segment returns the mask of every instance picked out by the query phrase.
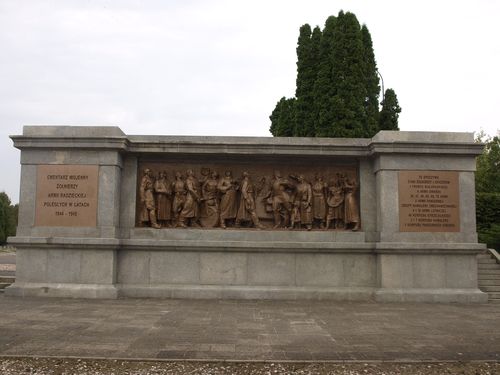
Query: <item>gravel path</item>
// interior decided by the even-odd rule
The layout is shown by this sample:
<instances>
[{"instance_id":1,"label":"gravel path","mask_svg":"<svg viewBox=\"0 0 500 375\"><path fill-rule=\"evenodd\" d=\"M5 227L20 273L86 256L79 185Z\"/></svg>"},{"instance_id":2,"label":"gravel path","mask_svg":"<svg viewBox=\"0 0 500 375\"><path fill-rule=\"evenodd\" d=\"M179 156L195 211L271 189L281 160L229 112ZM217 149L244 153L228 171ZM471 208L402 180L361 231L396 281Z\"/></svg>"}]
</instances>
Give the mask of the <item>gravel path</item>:
<instances>
[{"instance_id":1,"label":"gravel path","mask_svg":"<svg viewBox=\"0 0 500 375\"><path fill-rule=\"evenodd\" d=\"M264 374L268 375L281 374L333 374L352 375L381 374L390 375L403 374L407 375L420 374L458 374L487 375L500 374L500 362L476 362L462 363L458 362L440 363L281 363L277 362L269 363L260 363L244 362L240 363L218 362L184 362L178 361L172 362L105 360L75 359L31 358L0 358L0 374L4 375L19 374L51 374L58 375L68 374L97 375L105 375L174 374L210 375L227 374Z\"/></svg>"}]
</instances>

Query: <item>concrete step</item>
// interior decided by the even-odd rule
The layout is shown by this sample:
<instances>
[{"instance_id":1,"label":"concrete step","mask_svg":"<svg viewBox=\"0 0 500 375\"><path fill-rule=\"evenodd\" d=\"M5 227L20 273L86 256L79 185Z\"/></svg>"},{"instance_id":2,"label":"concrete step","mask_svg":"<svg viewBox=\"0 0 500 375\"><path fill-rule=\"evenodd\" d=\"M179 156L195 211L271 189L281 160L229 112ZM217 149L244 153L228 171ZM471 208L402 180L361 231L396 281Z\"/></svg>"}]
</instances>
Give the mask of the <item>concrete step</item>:
<instances>
[{"instance_id":1,"label":"concrete step","mask_svg":"<svg viewBox=\"0 0 500 375\"><path fill-rule=\"evenodd\" d=\"M478 287L480 288L478 289L491 288L500 288L500 284L496 283L483 283L485 284L479 283Z\"/></svg>"},{"instance_id":2,"label":"concrete step","mask_svg":"<svg viewBox=\"0 0 500 375\"><path fill-rule=\"evenodd\" d=\"M500 273L497 271L493 270L489 270L489 272L479 272L478 275L478 279L496 279L497 277Z\"/></svg>"},{"instance_id":3,"label":"concrete step","mask_svg":"<svg viewBox=\"0 0 500 375\"><path fill-rule=\"evenodd\" d=\"M493 259L493 256L489 253L485 254L479 254L477 257L478 261L480 259Z\"/></svg>"},{"instance_id":4,"label":"concrete step","mask_svg":"<svg viewBox=\"0 0 500 375\"><path fill-rule=\"evenodd\" d=\"M489 253L481 253L483 254L478 254L477 257L479 259L488 258L492 258L491 254Z\"/></svg>"},{"instance_id":5,"label":"concrete step","mask_svg":"<svg viewBox=\"0 0 500 375\"><path fill-rule=\"evenodd\" d=\"M480 286L479 288L483 291L489 293L500 293L500 286Z\"/></svg>"},{"instance_id":6,"label":"concrete step","mask_svg":"<svg viewBox=\"0 0 500 375\"><path fill-rule=\"evenodd\" d=\"M6 283L0 282L0 290L2 290L6 288L8 286L12 284L10 283Z\"/></svg>"},{"instance_id":7,"label":"concrete step","mask_svg":"<svg viewBox=\"0 0 500 375\"><path fill-rule=\"evenodd\" d=\"M8 276L0 275L0 283L7 283L11 284L15 282L15 277L13 276Z\"/></svg>"},{"instance_id":8,"label":"concrete step","mask_svg":"<svg viewBox=\"0 0 500 375\"><path fill-rule=\"evenodd\" d=\"M495 263L493 264L488 263L484 264L478 264L479 271L480 270L485 269L483 270L490 269L496 269L500 270L500 264Z\"/></svg>"},{"instance_id":9,"label":"concrete step","mask_svg":"<svg viewBox=\"0 0 500 375\"><path fill-rule=\"evenodd\" d=\"M500 298L490 298L488 302L494 304L500 304Z\"/></svg>"},{"instance_id":10,"label":"concrete step","mask_svg":"<svg viewBox=\"0 0 500 375\"><path fill-rule=\"evenodd\" d=\"M500 273L491 273L489 274L478 274L478 279L479 281L488 280L500 280Z\"/></svg>"},{"instance_id":11,"label":"concrete step","mask_svg":"<svg viewBox=\"0 0 500 375\"><path fill-rule=\"evenodd\" d=\"M487 293L489 294L489 298L492 299L500 299L500 292L489 292L491 293Z\"/></svg>"},{"instance_id":12,"label":"concrete step","mask_svg":"<svg viewBox=\"0 0 500 375\"><path fill-rule=\"evenodd\" d=\"M478 264L497 264L496 259L490 258L482 258L478 259Z\"/></svg>"},{"instance_id":13,"label":"concrete step","mask_svg":"<svg viewBox=\"0 0 500 375\"><path fill-rule=\"evenodd\" d=\"M490 280L482 281L482 280L478 282L478 284L480 287L485 286L500 286L500 280Z\"/></svg>"},{"instance_id":14,"label":"concrete step","mask_svg":"<svg viewBox=\"0 0 500 375\"><path fill-rule=\"evenodd\" d=\"M1 270L0 273L0 277L15 277L16 271L9 271Z\"/></svg>"}]
</instances>

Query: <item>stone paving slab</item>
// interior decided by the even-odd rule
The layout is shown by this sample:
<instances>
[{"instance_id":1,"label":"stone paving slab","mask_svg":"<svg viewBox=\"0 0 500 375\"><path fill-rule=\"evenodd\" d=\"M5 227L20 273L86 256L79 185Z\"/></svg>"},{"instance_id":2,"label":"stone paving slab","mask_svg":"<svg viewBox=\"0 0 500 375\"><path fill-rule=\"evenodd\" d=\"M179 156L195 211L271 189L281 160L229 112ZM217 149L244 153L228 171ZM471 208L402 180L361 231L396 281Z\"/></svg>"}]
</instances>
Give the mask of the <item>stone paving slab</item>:
<instances>
[{"instance_id":1,"label":"stone paving slab","mask_svg":"<svg viewBox=\"0 0 500 375\"><path fill-rule=\"evenodd\" d=\"M371 360L398 361L500 360L500 308L496 305L351 303L330 301L250 301L218 300L162 300L144 299L88 300L46 298L20 298L0 296L0 356L37 356L148 359L255 360L367 361Z\"/></svg>"}]
</instances>

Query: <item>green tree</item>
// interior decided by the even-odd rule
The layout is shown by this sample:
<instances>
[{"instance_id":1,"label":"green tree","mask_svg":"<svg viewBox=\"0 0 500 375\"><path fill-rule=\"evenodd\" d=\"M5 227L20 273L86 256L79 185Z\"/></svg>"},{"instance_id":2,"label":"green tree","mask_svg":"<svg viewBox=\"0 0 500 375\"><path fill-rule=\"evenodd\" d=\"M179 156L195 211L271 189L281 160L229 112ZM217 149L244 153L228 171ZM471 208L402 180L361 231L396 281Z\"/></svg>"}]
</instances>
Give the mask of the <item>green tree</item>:
<instances>
[{"instance_id":1,"label":"green tree","mask_svg":"<svg viewBox=\"0 0 500 375\"><path fill-rule=\"evenodd\" d=\"M278 102L270 117L271 123L270 131L273 136L290 137L295 135L295 108L296 98L288 98L282 97Z\"/></svg>"},{"instance_id":2,"label":"green tree","mask_svg":"<svg viewBox=\"0 0 500 375\"><path fill-rule=\"evenodd\" d=\"M371 137L376 134L379 129L379 93L380 95L379 77L375 57L371 35L366 25L361 26L361 34L363 43L363 47L364 54L363 56L365 72L364 70L366 94L365 102L366 124L367 136Z\"/></svg>"},{"instance_id":3,"label":"green tree","mask_svg":"<svg viewBox=\"0 0 500 375\"><path fill-rule=\"evenodd\" d=\"M475 178L476 178L476 192L493 193L500 193L500 136L490 137L486 137L484 133L480 133L476 139L477 142L484 143L485 147L483 152L477 159L476 167L477 167Z\"/></svg>"},{"instance_id":4,"label":"green tree","mask_svg":"<svg viewBox=\"0 0 500 375\"><path fill-rule=\"evenodd\" d=\"M307 23L300 28L297 50L297 73L295 97L297 98L295 109L296 130L293 135L298 136L314 136L314 130L316 118L316 114L313 91L317 73L318 57L321 32L318 26L311 33L311 28Z\"/></svg>"},{"instance_id":5,"label":"green tree","mask_svg":"<svg viewBox=\"0 0 500 375\"><path fill-rule=\"evenodd\" d=\"M485 144L483 152L476 160L476 172L475 176L476 190L476 218L479 241L485 243L490 247L500 250L500 136L492 137L487 137L482 131L476 138L476 142Z\"/></svg>"},{"instance_id":6,"label":"green tree","mask_svg":"<svg viewBox=\"0 0 500 375\"><path fill-rule=\"evenodd\" d=\"M320 39L316 80L314 86L313 93L315 104L315 114L316 118L314 135L318 137L334 137L331 127L334 121L333 114L333 104L332 99L335 93L335 88L333 84L333 42L336 17L330 15L327 19Z\"/></svg>"},{"instance_id":7,"label":"green tree","mask_svg":"<svg viewBox=\"0 0 500 375\"><path fill-rule=\"evenodd\" d=\"M393 90L389 91L389 100L385 102L387 107L382 120L379 110L379 96L380 92L379 79L371 35L366 25L361 26L353 13L340 11L337 17L329 16L322 31L318 26L312 31L307 23L300 28L297 46L297 75L295 96L296 100L281 98L271 116L271 133L277 137L284 133L291 136L342 137L371 137L378 132L381 124L397 131L398 116L401 109L397 104L397 99ZM294 126L279 125L279 118L291 118L294 113Z\"/></svg>"},{"instance_id":8,"label":"green tree","mask_svg":"<svg viewBox=\"0 0 500 375\"><path fill-rule=\"evenodd\" d=\"M15 206L11 205L11 200L5 192L0 192L0 244L5 244L8 236L14 236L16 232L17 220L17 213L18 209L16 204Z\"/></svg>"},{"instance_id":9,"label":"green tree","mask_svg":"<svg viewBox=\"0 0 500 375\"><path fill-rule=\"evenodd\" d=\"M367 95L364 72L365 71L364 56L364 49L360 26L356 17L353 13L348 12L344 14L341 10L338 16L335 25L333 37L333 76L332 82L335 89L335 93L332 98L333 112L332 136L337 137L366 137L370 135L364 127L367 121L365 109L365 99Z\"/></svg>"},{"instance_id":10,"label":"green tree","mask_svg":"<svg viewBox=\"0 0 500 375\"><path fill-rule=\"evenodd\" d=\"M399 130L398 123L399 113L401 112L401 108L398 103L397 97L393 89L387 89L385 93L383 102L382 103L382 109L379 116L379 130Z\"/></svg>"}]
</instances>

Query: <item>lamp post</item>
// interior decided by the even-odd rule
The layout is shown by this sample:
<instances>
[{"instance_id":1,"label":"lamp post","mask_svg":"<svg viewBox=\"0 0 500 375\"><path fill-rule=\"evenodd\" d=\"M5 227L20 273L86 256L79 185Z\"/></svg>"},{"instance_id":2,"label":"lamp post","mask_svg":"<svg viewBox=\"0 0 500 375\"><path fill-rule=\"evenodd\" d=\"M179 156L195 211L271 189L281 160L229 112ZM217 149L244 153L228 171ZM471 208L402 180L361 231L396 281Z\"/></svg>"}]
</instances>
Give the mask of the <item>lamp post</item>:
<instances>
[{"instance_id":1,"label":"lamp post","mask_svg":"<svg viewBox=\"0 0 500 375\"><path fill-rule=\"evenodd\" d=\"M384 101L385 97L384 81L382 76L378 69L376 70L381 80L382 88L382 102Z\"/></svg>"}]
</instances>

